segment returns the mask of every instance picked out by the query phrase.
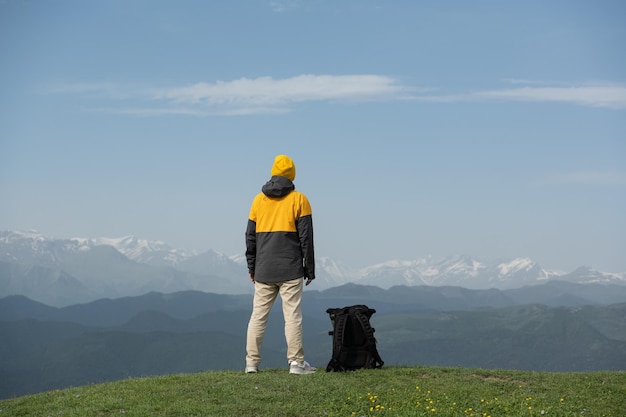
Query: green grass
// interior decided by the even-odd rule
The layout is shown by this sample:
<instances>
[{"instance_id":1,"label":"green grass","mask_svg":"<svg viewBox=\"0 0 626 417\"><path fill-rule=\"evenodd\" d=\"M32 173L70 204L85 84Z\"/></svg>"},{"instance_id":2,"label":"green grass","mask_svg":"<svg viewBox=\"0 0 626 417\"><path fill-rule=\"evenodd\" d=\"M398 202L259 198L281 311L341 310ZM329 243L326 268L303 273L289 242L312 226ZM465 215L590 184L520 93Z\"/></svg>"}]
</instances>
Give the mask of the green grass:
<instances>
[{"instance_id":1,"label":"green grass","mask_svg":"<svg viewBox=\"0 0 626 417\"><path fill-rule=\"evenodd\" d=\"M626 417L626 372L557 373L432 367L385 367L378 370L363 370L346 373L326 373L323 369L312 375L289 375L287 369L263 370L257 374L229 371L220 371L131 379L116 382L65 389L0 401L0 417L17 416L79 416L83 417L112 416L299 416L456 416L480 417L519 416L607 416Z\"/></svg>"}]
</instances>

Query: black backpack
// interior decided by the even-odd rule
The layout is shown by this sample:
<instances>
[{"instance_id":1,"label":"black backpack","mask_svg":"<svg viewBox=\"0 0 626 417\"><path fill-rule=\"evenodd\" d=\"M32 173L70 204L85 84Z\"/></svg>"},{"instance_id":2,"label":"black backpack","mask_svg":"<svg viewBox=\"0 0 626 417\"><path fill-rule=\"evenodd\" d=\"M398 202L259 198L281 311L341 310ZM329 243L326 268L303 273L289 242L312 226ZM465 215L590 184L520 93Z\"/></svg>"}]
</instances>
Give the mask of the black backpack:
<instances>
[{"instance_id":1,"label":"black backpack","mask_svg":"<svg viewBox=\"0 0 626 417\"><path fill-rule=\"evenodd\" d=\"M384 363L377 351L374 333L375 329L370 325L370 318L377 311L364 305L355 305L341 308L330 308L326 310L330 317L334 329L328 333L333 337L333 351L332 358L327 366L326 371L345 371L363 368L381 368Z\"/></svg>"}]
</instances>

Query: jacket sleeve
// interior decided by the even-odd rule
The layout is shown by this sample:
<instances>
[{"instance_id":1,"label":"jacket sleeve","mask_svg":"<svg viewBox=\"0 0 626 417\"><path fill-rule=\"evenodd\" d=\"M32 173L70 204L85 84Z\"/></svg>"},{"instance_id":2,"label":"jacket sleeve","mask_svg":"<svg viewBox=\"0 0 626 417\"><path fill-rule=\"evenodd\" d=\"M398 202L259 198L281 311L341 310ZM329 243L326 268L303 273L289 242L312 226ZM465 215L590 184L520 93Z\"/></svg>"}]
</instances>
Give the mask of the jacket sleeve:
<instances>
[{"instance_id":1,"label":"jacket sleeve","mask_svg":"<svg viewBox=\"0 0 626 417\"><path fill-rule=\"evenodd\" d=\"M257 244L256 235L256 222L249 219L247 224L246 235L246 256L249 274L254 274L255 270L256 256L256 248Z\"/></svg>"},{"instance_id":2,"label":"jacket sleeve","mask_svg":"<svg viewBox=\"0 0 626 417\"><path fill-rule=\"evenodd\" d=\"M297 231L303 258L304 274L307 279L315 279L315 269L314 246L313 230L312 215L307 215L300 217L297 221Z\"/></svg>"}]
</instances>

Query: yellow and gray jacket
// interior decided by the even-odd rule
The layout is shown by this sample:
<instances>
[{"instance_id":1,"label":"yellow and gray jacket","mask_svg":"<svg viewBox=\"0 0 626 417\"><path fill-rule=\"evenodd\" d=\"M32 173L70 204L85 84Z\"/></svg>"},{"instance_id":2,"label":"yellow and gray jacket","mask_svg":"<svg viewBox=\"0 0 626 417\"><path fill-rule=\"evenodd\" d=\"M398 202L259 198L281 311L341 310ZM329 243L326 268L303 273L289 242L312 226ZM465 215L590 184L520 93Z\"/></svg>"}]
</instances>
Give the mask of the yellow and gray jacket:
<instances>
[{"instance_id":1,"label":"yellow and gray jacket","mask_svg":"<svg viewBox=\"0 0 626 417\"><path fill-rule=\"evenodd\" d=\"M295 186L289 178L282 176L273 176L262 188L262 192L255 197L251 207L246 233L246 255L249 273L254 274L255 280L261 282L280 282L300 278L315 279L314 246L313 236L312 213L310 203L305 195L295 190Z\"/></svg>"}]
</instances>

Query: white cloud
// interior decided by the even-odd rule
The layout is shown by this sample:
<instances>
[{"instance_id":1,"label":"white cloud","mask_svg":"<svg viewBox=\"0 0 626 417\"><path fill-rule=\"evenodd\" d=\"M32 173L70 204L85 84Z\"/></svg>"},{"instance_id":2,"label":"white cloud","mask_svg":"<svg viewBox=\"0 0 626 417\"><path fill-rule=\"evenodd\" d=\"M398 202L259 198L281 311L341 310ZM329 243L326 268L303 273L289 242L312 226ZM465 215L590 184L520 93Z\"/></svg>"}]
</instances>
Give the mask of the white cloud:
<instances>
[{"instance_id":1,"label":"white cloud","mask_svg":"<svg viewBox=\"0 0 626 417\"><path fill-rule=\"evenodd\" d=\"M282 114L292 111L297 104L308 102L360 102L410 99L425 102L453 103L458 102L550 102L616 109L626 109L626 87L615 85L597 85L565 86L554 82L551 86L543 82L533 82L526 80L507 80L517 86L512 88L495 89L453 94L426 95L427 89L420 89L403 85L397 80L388 76L371 74L353 75L320 75L304 74L289 78L275 79L271 77L243 78L229 81L199 82L194 84L164 88L145 88L134 86L125 86L112 83L92 84L88 83L64 85L53 88L48 92L79 95L96 100L124 101L132 105L123 109L115 105L103 111L146 116L167 114L212 115ZM516 87L522 83L527 86Z\"/></svg>"},{"instance_id":2,"label":"white cloud","mask_svg":"<svg viewBox=\"0 0 626 417\"><path fill-rule=\"evenodd\" d=\"M140 107L112 108L92 108L85 111L93 113L125 114L135 116L152 116L175 115L202 116L235 116L261 114L279 114L288 113L290 109L273 107L269 108L257 107L251 107L216 110L202 110L197 108L183 107L168 107L160 108Z\"/></svg>"},{"instance_id":3,"label":"white cloud","mask_svg":"<svg viewBox=\"0 0 626 417\"><path fill-rule=\"evenodd\" d=\"M202 82L180 87L143 89L126 87L108 83L102 84L83 84L65 85L53 88L48 92L55 93L82 95L92 98L103 98L139 102L136 108L90 110L139 115L183 114L194 115L236 115L259 114L277 114L289 112L292 106L298 103L320 101L364 101L387 100L406 98L410 93L411 89L401 85L394 78L378 75L301 75L284 79L275 79L271 77L262 77L253 79L243 78L231 81Z\"/></svg>"},{"instance_id":4,"label":"white cloud","mask_svg":"<svg viewBox=\"0 0 626 417\"><path fill-rule=\"evenodd\" d=\"M543 101L562 102L595 107L622 108L626 108L626 87L612 86L587 86L585 87L526 87L514 89L489 91L478 93L478 97L483 97L489 99L506 100L529 101Z\"/></svg>"},{"instance_id":5,"label":"white cloud","mask_svg":"<svg viewBox=\"0 0 626 417\"><path fill-rule=\"evenodd\" d=\"M531 86L494 90L487 90L461 94L430 96L421 96L417 99L421 101L440 102L485 101L516 101L539 102L557 102L575 104L584 106L620 109L626 108L626 87L613 85L590 85L586 86L576 86L542 87ZM517 83L523 80L513 80Z\"/></svg>"},{"instance_id":6,"label":"white cloud","mask_svg":"<svg viewBox=\"0 0 626 417\"><path fill-rule=\"evenodd\" d=\"M219 81L215 83L199 83L186 87L167 89L162 90L155 93L155 98L169 100L179 103L204 103L216 105L228 104L248 106L253 105L271 105L312 101L345 100L369 100L394 97L403 92L406 88L398 85L392 78L376 75L346 75L342 76L320 75L302 75L285 79L274 79L270 77L262 77L254 79L244 78L228 82Z\"/></svg>"}]
</instances>

